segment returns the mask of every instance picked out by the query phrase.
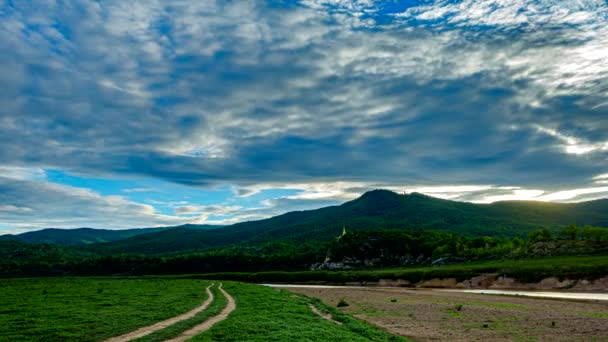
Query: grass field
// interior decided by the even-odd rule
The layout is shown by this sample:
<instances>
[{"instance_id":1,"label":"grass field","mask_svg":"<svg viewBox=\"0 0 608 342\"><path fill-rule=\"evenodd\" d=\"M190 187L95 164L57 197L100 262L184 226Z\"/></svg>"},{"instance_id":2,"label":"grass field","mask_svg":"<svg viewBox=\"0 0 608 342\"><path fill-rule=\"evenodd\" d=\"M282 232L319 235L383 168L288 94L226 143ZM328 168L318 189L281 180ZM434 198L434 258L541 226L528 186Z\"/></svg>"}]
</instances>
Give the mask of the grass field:
<instances>
[{"instance_id":1,"label":"grass field","mask_svg":"<svg viewBox=\"0 0 608 342\"><path fill-rule=\"evenodd\" d=\"M168 278L52 278L6 279L0 280L0 341L102 341L186 312L201 304L206 298L205 291L208 281L193 279L174 279ZM237 304L236 309L229 317L198 337L199 341L405 341L365 322L358 320L327 306L318 300L280 290L244 283L224 282L224 289L233 296ZM215 299L208 308L191 318L136 340L140 342L163 341L177 336L194 326L219 313L227 302L214 285L212 289ZM309 304L313 304L324 313L331 313L341 325L325 320L311 311Z\"/></svg>"},{"instance_id":2,"label":"grass field","mask_svg":"<svg viewBox=\"0 0 608 342\"><path fill-rule=\"evenodd\" d=\"M137 328L186 312L203 302L206 297L204 289L210 282L198 280L177 279L138 279L58 278L38 278L34 279L0 279L0 341L98 341L128 332Z\"/></svg>"},{"instance_id":3,"label":"grass field","mask_svg":"<svg viewBox=\"0 0 608 342\"><path fill-rule=\"evenodd\" d=\"M515 260L494 260L436 267L410 267L370 270L326 271L272 272L246 273L221 273L180 276L184 278L213 279L220 279L253 282L300 283L314 281L340 284L350 282L375 282L381 279L400 279L407 280L413 283L438 278L455 278L460 281L486 273L496 273L517 279L523 282L535 282L551 276L561 278L593 280L608 275L608 256L573 256L569 257L555 257Z\"/></svg>"},{"instance_id":4,"label":"grass field","mask_svg":"<svg viewBox=\"0 0 608 342\"><path fill-rule=\"evenodd\" d=\"M224 288L236 299L237 308L226 321L221 322L208 331L194 338L193 341L408 341L403 338L391 335L362 321L355 319L332 308L327 306L320 301L286 291L249 284L237 283L227 283ZM324 313L331 313L334 319L344 324L339 325L323 319L311 311L308 304L313 304Z\"/></svg>"}]
</instances>

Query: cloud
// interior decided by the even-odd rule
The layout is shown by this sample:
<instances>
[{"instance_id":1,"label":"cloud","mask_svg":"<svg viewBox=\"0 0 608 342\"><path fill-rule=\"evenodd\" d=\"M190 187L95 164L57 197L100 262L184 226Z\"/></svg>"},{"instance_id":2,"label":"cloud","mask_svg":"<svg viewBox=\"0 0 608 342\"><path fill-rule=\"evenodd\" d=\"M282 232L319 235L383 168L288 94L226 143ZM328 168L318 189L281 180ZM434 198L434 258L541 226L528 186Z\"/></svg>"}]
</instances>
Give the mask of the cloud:
<instances>
[{"instance_id":1,"label":"cloud","mask_svg":"<svg viewBox=\"0 0 608 342\"><path fill-rule=\"evenodd\" d=\"M102 196L90 190L60 185L43 181L19 179L0 177L0 226L10 227L13 232L51 227L71 228L82 227L107 228L124 228L173 225L188 222L182 218L157 213L152 206L129 201L119 196Z\"/></svg>"},{"instance_id":2,"label":"cloud","mask_svg":"<svg viewBox=\"0 0 608 342\"><path fill-rule=\"evenodd\" d=\"M12 205L0 205L0 211L15 212L30 212L34 211L30 208L28 207L19 207Z\"/></svg>"},{"instance_id":3,"label":"cloud","mask_svg":"<svg viewBox=\"0 0 608 342\"><path fill-rule=\"evenodd\" d=\"M604 196L608 193L608 187L595 187L591 188L588 188L560 191L542 196L537 197L536 200L547 201L563 201L576 199L580 199L580 196L584 195L601 194Z\"/></svg>"},{"instance_id":4,"label":"cloud","mask_svg":"<svg viewBox=\"0 0 608 342\"><path fill-rule=\"evenodd\" d=\"M0 177L18 180L41 180L46 178L46 175L43 169L37 167L31 168L33 167L9 166L0 166Z\"/></svg>"},{"instance_id":5,"label":"cloud","mask_svg":"<svg viewBox=\"0 0 608 342\"><path fill-rule=\"evenodd\" d=\"M597 181L601 181L605 179L608 179L608 173L604 174L601 174L593 177L593 179Z\"/></svg>"},{"instance_id":6,"label":"cloud","mask_svg":"<svg viewBox=\"0 0 608 342\"><path fill-rule=\"evenodd\" d=\"M238 206L233 206L211 205L206 206L194 205L188 205L186 206L180 206L175 208L175 213L178 215L187 215L198 214L205 217L205 218L211 215L224 215L233 213L237 212L242 208Z\"/></svg>"},{"instance_id":7,"label":"cloud","mask_svg":"<svg viewBox=\"0 0 608 342\"><path fill-rule=\"evenodd\" d=\"M605 2L598 0L587 0L574 2L564 1L553 1L519 0L509 1L497 0L475 1L471 0L457 1L440 0L428 5L417 6L409 8L397 16L406 18L413 17L419 20L433 20L444 19L450 23L462 26L522 26L542 27L548 25L555 26L567 24L575 25L586 24L597 24L598 19L602 19L602 15L607 12Z\"/></svg>"},{"instance_id":8,"label":"cloud","mask_svg":"<svg viewBox=\"0 0 608 342\"><path fill-rule=\"evenodd\" d=\"M575 137L565 135L553 129L544 127L537 125L536 128L540 133L543 133L556 138L563 143L562 147L565 153L572 154L586 154L595 152L599 152L608 151L608 141L595 143L594 144L586 143Z\"/></svg>"},{"instance_id":9,"label":"cloud","mask_svg":"<svg viewBox=\"0 0 608 342\"><path fill-rule=\"evenodd\" d=\"M605 171L608 136L607 94L608 90L608 7L604 1L481 0L409 2L311 0L283 3L261 1L105 1L76 0L69 3L32 4L21 2L5 5L0 12L0 42L5 49L0 58L0 145L0 176L26 180L45 178L43 169L55 169L91 177L152 178L199 188L233 186L240 201L267 189L295 189L297 193L247 215L253 216L347 200L374 186L424 192L444 198L476 201L531 198L571 189L587 189L604 181L592 179ZM101 196L96 201L113 208L120 200ZM144 190L124 189L127 196ZM134 206L136 213L150 209ZM38 209L23 201L22 207Z\"/></svg>"}]
</instances>

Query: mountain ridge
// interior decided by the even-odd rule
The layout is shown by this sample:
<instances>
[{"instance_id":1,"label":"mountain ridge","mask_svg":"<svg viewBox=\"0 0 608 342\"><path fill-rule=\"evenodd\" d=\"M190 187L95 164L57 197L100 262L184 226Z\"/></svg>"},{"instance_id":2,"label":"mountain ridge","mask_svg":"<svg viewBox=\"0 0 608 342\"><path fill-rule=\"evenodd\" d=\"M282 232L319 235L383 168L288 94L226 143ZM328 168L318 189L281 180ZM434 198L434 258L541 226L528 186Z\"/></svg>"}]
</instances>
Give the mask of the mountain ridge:
<instances>
[{"instance_id":1,"label":"mountain ridge","mask_svg":"<svg viewBox=\"0 0 608 342\"><path fill-rule=\"evenodd\" d=\"M400 194L387 190L377 189L365 193L358 198L339 205L303 211L293 211L262 220L242 222L223 227L209 226L205 229L191 229L204 226L192 225L134 230L127 230L131 236L87 244L87 248L115 252L156 254L207 249L238 244L251 245L275 241L316 241L327 240L340 234L344 226L351 230L398 229L424 229L441 230L473 236L522 236L533 230L540 228L556 229L572 224L602 226L608 226L608 199L604 199L575 203L558 203L535 201L504 201L487 204L480 204L442 199L418 193Z\"/></svg>"},{"instance_id":2,"label":"mountain ridge","mask_svg":"<svg viewBox=\"0 0 608 342\"><path fill-rule=\"evenodd\" d=\"M351 230L398 229L424 229L441 230L473 236L523 236L532 231L543 227L557 229L571 224L603 226L608 226L608 201L595 201L575 204L542 202L530 203L514 201L478 204L440 199L417 193L402 195L386 190L373 190L356 199L339 205L304 211L295 211L262 220L243 222L212 230L191 232L171 231L144 234L139 236L94 246L100 248L107 248L116 252L155 253L179 252L180 238L187 249L212 248L238 244L251 245L275 241L307 242L312 241L326 241L340 234L344 226ZM163 242L168 239L172 248ZM182 239L179 234L186 234Z\"/></svg>"},{"instance_id":3,"label":"mountain ridge","mask_svg":"<svg viewBox=\"0 0 608 342\"><path fill-rule=\"evenodd\" d=\"M87 227L68 229L70 228L46 228L39 230L21 233L22 234L10 234L0 235L0 240L14 240L23 242L46 243L77 246L115 241L143 234L156 232L167 229L185 228L192 229L215 229L223 226L186 224L178 226L145 228L113 229L91 228Z\"/></svg>"}]
</instances>

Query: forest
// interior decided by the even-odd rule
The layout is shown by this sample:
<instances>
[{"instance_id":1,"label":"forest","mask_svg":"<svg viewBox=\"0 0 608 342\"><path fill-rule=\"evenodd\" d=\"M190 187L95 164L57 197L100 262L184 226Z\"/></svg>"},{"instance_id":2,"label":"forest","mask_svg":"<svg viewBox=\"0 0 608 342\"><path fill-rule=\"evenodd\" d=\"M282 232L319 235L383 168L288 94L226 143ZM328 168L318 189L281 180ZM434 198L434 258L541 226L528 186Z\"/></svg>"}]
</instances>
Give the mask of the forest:
<instances>
[{"instance_id":1,"label":"forest","mask_svg":"<svg viewBox=\"0 0 608 342\"><path fill-rule=\"evenodd\" d=\"M227 272L298 271L314 269L356 269L407 266L438 266L446 264L465 263L483 260L523 259L547 256L592 255L608 253L608 229L599 227L570 225L559 230L540 229L532 231L525 237L514 237L470 236L438 230L403 229L345 230L343 234L327 240L307 241L286 240L244 245L235 244L219 248L180 253L147 255L135 253L118 253L104 252L98 249L50 244L28 243L9 239L0 241L0 275L4 277L27 276L114 275L177 274Z\"/></svg>"}]
</instances>

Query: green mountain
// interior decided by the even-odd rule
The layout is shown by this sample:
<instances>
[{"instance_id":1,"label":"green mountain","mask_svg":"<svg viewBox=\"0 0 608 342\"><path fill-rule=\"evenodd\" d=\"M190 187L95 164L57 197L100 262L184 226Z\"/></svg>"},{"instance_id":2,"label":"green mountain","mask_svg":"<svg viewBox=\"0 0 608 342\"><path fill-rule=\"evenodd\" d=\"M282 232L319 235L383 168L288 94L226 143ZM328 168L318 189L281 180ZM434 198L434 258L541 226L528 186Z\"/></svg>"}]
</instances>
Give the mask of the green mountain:
<instances>
[{"instance_id":1,"label":"green mountain","mask_svg":"<svg viewBox=\"0 0 608 342\"><path fill-rule=\"evenodd\" d=\"M366 193L359 198L341 205L306 211L291 212L264 220L245 222L210 230L172 229L143 234L112 242L92 245L91 248L113 252L140 253L150 254L179 252L220 247L236 244L244 246L276 241L304 242L317 241L328 241L340 234L344 225L350 230L399 229L407 228L443 230L470 236L523 236L533 230L544 227L551 229L557 229L570 224L602 226L608 227L608 200L599 200L572 204L525 201L512 201L489 204L477 204L439 199L415 193L403 195L384 190L375 190Z\"/></svg>"},{"instance_id":2,"label":"green mountain","mask_svg":"<svg viewBox=\"0 0 608 342\"><path fill-rule=\"evenodd\" d=\"M125 239L143 234L157 232L178 227L162 227L160 228L141 228L117 230L87 228L69 229L64 229L50 228L14 235L4 235L0 236L0 240L14 240L23 242L56 244L77 246L97 243L101 243ZM212 225L195 225L190 224L179 226L180 228L197 229L212 229L220 227Z\"/></svg>"}]
</instances>

